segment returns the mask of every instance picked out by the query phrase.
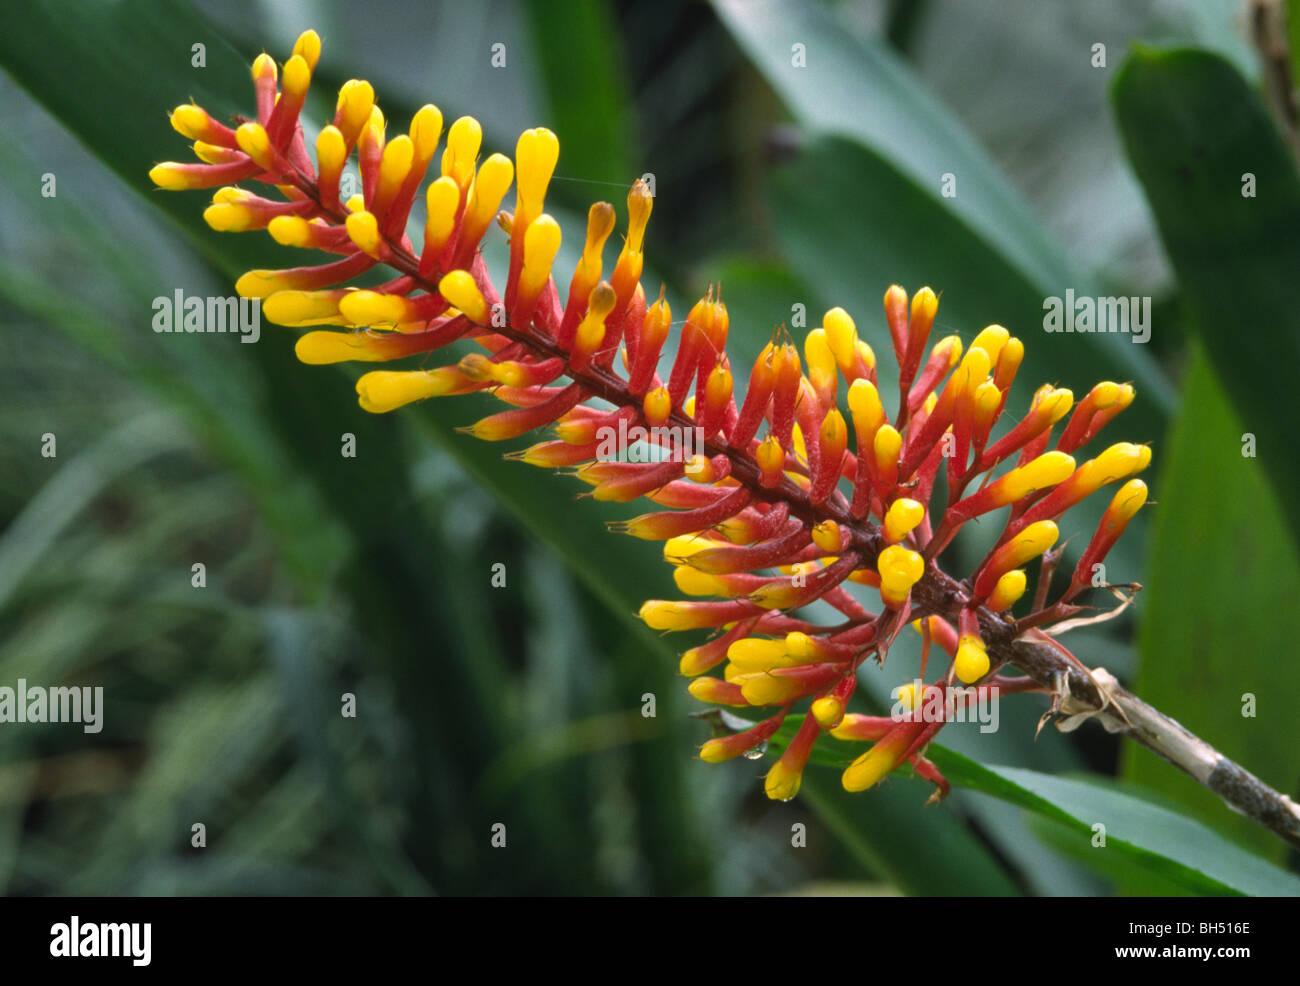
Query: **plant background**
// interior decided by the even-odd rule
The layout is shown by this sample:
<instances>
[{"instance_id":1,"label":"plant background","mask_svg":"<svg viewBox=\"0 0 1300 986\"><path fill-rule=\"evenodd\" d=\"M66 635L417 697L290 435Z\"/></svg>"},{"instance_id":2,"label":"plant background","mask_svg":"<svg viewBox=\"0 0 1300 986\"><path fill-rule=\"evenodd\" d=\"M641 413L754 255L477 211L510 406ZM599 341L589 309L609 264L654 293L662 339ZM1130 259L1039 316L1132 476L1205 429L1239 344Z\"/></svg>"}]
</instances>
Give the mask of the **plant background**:
<instances>
[{"instance_id":1,"label":"plant background","mask_svg":"<svg viewBox=\"0 0 1300 986\"><path fill-rule=\"evenodd\" d=\"M207 198L151 191L147 167L186 151L164 114L191 95L220 114L250 106L246 62L264 47L281 59L300 30L315 26L325 46L309 116L321 118L343 79L369 77L394 127L425 101L483 121L486 148L510 151L521 128L544 123L561 135L562 157L548 205L571 233L594 198L621 201L633 176L656 174L646 282L662 278L676 304L722 282L741 364L801 302L813 317L841 303L887 362L879 296L891 281L942 291L941 328L969 337L996 320L1027 341L1026 382L1134 379L1139 402L1112 427L1114 440L1154 441L1153 507L1112 558L1112 570L1149 586L1123 620L1072 635L1071 645L1284 791L1300 788L1289 606L1300 587L1288 478L1296 463L1290 377L1300 331L1291 301L1300 201L1293 161L1263 110L1261 71L1238 3L1213 2L685 2L164 2L28 3L0 42L0 215L0 681L104 685L108 705L101 735L55 726L0 726L0 887L7 893L845 893L1024 894L1295 892L1296 855L1153 758L1092 728L1032 738L1040 701L1008 701L998 734L945 729L959 791L941 808L923 808L927 786L902 776L867 796L844 796L831 772L815 768L795 803L768 804L751 761L710 769L691 757L709 731L674 672L680 641L651 635L632 616L640 599L672 590L654 547L604 533L601 521L630 511L574 503L575 483L500 461L502 450L453 433L476 416L472 398L371 419L356 408L350 373L296 366L289 332L266 324L255 347L228 336L160 336L149 329L155 295L227 295L238 270L285 261L266 237L213 235L199 220ZM1045 295L1153 295L1152 343L1039 332ZM904 647L863 684L876 702L913 667ZM1237 175L1260 172L1261 196L1243 213ZM1099 851L1088 840L1097 819L1125 835ZM1259 459L1239 455L1243 431L1260 434ZM340 458L341 433L357 434L358 458ZM358 696L357 719L338 715L342 692ZM494 822L507 824L508 850L489 846ZM1152 43L1214 52L1180 60ZM208 848L190 848L192 823L207 825ZM193 562L207 565L208 588L190 588ZM957 198L939 196L942 173L957 175ZM57 435L57 459L39 456L43 433ZM806 45L808 69L791 68L792 43ZM1094 521L1082 516L1064 534L1084 540ZM493 43L506 43L507 68L490 67ZM190 67L193 43L207 45L207 67ZM791 847L792 824L807 825L807 848ZM1258 695L1257 717L1241 717L1244 692ZM43 174L57 175L57 197L39 195ZM506 564L507 588L490 588L496 562ZM1107 67L1089 64L1095 42L1107 45ZM980 772L960 754L1009 769Z\"/></svg>"}]
</instances>

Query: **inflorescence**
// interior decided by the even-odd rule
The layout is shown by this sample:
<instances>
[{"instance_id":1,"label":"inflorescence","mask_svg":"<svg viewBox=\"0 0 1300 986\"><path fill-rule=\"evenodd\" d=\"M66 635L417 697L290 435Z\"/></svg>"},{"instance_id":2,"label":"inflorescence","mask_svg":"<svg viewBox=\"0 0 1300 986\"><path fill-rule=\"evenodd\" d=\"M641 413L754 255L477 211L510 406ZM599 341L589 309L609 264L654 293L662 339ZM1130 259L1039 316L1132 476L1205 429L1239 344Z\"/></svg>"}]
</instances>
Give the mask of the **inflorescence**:
<instances>
[{"instance_id":1,"label":"inflorescence","mask_svg":"<svg viewBox=\"0 0 1300 986\"><path fill-rule=\"evenodd\" d=\"M361 408L380 414L431 397L486 392L509 406L464 429L477 438L498 442L553 425L556 437L508 456L531 465L570 470L602 501L649 500L661 509L612 526L634 537L662 542L684 600L648 600L639 615L654 630L712 632L680 658L692 695L704 702L771 713L746 729L707 741L699 755L716 763L762 747L800 702L807 711L766 778L766 793L777 800L794 797L814 744L823 735L873 744L842 773L846 790L864 791L906 762L944 793L948 785L923 752L947 719L932 712L995 691L1033 690L1029 679L1003 676L981 628L1000 618L1020 633L1079 613L1078 596L1099 585L1098 567L1148 495L1137 474L1150 463L1149 447L1115 443L1080 464L1074 456L1135 398L1131 385L1103 381L1077 403L1071 391L1043 384L1022 419L998 426L1023 357L1024 345L997 324L985 327L966 348L955 334L929 343L939 303L934 291L888 287L883 309L898 367L898 404L891 417L877 388L877 358L844 309L832 308L798 348L782 328L761 351L740 393L726 349L729 312L713 289L690 308L671 359L664 352L673 320L662 290L651 304L641 283L644 238L654 199L646 182L631 185L625 239L608 278L602 257L617 220L608 202L591 206L581 256L564 288L552 273L562 231L543 204L560 152L556 135L540 127L519 136L514 160L497 152L480 162L481 126L466 116L449 126L435 178L424 183L442 138L443 114L431 104L415 113L407 132L390 138L370 83L351 79L339 91L334 118L316 137L313 164L299 119L320 53L319 36L308 30L281 69L264 53L252 65L257 118L222 123L192 103L175 108L171 125L193 143L198 163L156 165L149 176L163 190L217 189L203 217L219 232L266 230L280 244L338 255L332 262L244 273L236 287L278 325L314 328L297 338L302 363L391 362L470 340L481 349L437 369L372 370L356 382ZM899 690L904 713L878 717L847 712L864 660L884 660L892 640L910 623L922 634L921 680L933 643L949 658L933 683ZM1120 483L1059 600L1047 603L1061 515L1100 488ZM963 583L944 575L937 560L965 523L1005 509L1007 519L996 544ZM510 239L504 295L495 288L479 248L494 221ZM1012 612L1028 585L1025 566L1042 559L1032 611L1016 620ZM916 600L924 584L947 585L945 614ZM373 269L397 275L365 288L347 285ZM805 609L818 600L835 615L831 624L812 619ZM361 180L357 194L343 194L353 153ZM869 611L852 582L874 589L880 608ZM426 207L421 236L410 215L422 192ZM272 199L239 186L252 181L279 191ZM513 182L514 212L500 208ZM942 472L944 504L931 502Z\"/></svg>"}]
</instances>

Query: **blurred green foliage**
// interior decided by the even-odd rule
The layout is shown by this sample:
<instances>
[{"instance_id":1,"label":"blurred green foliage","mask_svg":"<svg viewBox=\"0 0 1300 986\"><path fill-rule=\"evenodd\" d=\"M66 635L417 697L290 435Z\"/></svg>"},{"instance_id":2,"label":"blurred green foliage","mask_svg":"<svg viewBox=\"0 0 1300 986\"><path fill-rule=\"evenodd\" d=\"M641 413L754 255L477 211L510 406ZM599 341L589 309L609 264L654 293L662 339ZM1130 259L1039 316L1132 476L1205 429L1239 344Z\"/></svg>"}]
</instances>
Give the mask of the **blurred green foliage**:
<instances>
[{"instance_id":1,"label":"blurred green foliage","mask_svg":"<svg viewBox=\"0 0 1300 986\"><path fill-rule=\"evenodd\" d=\"M709 769L691 757L709 727L694 720L674 668L678 642L650 635L633 617L638 600L672 588L653 548L607 535L599 522L628 512L572 502L576 489L453 432L475 416L474 399L373 419L356 410L350 374L297 366L288 336L267 325L260 343L150 332L150 299L173 292L225 295L236 272L283 255L257 236L217 236L200 223L204 196L154 193L146 170L185 149L163 114L189 96L224 116L248 104L247 60L263 47L279 56L308 25L324 36L321 87L370 77L391 120L428 101L483 120L488 148L508 150L522 127L552 125L563 147L552 204L568 230L595 197L620 203L630 179L652 171L658 188L648 259L676 304L716 280L725 284L737 354L751 357L798 303L814 321L831 304L846 305L879 354L888 352L878 296L891 281L943 290L942 328L967 339L992 320L1027 338L1026 374L1083 387L1102 376L1138 381L1140 402L1116 428L1165 452L1187 344L1179 291L1120 148L1104 95L1132 39L1170 39L1217 48L1248 69L1228 5L1131 4L1123 15L1018 0L997 16L957 3L880 4L668 3L179 3L117 4L35 2L0 46L8 140L0 150L0 310L4 316L0 432L0 686L20 678L106 687L106 730L93 738L64 727L0 726L0 885L7 893L746 893L796 890L814 880L913 893L1097 893L1110 887L1116 870L1021 813L1028 799L973 782L938 809L922 807L925 786L902 777L866 797L845 797L830 772L813 771L798 802L767 804L750 761ZM947 746L1047 791L1065 771L1117 772L1116 744L1097 733L1031 736L1040 708L1028 699L1005 704L1001 732L944 731ZM1067 289L1157 296L1155 343L1038 333L1042 298ZM1128 677L1139 670L1127 619L1072 640L1084 658ZM1010 80L988 106L952 75L948 51L976 48ZM1296 782L1249 760L1263 723L1205 713L1207 734L1283 788ZM1210 484L1186 469L1154 497L1190 525ZM863 679L865 701L879 704L916 658L905 645ZM1225 624L1280 625L1266 594L1235 600ZM1269 840L1223 823L1221 805L1201 800L1190 810L1282 860ZM1144 639L1165 640L1180 614L1138 604ZM1139 533L1111 562L1129 578L1143 577L1146 539ZM1143 647L1175 692L1184 654ZM1239 674L1261 673L1277 653L1243 649L1232 656ZM1211 560L1177 528L1184 573ZM1107 69L1085 69L1095 37L1111 45ZM1280 290L1250 324L1271 332ZM343 432L357 435L358 458L338 454ZM58 458L39 456L42 434L57 435ZM190 588L194 562L207 565L207 589ZM939 194L942 173L957 174L957 198ZM207 825L207 849L190 847L193 823ZM790 846L793 824L808 825L807 849ZM804 74L789 62L793 43L806 45ZM495 823L506 824L508 849L491 848ZM343 694L356 695L357 718L339 715ZM58 178L55 198L39 194L45 173ZM506 587L490 585L495 563L506 564ZM206 66L191 65L193 43L205 44ZM330 100L313 92L315 118Z\"/></svg>"}]
</instances>

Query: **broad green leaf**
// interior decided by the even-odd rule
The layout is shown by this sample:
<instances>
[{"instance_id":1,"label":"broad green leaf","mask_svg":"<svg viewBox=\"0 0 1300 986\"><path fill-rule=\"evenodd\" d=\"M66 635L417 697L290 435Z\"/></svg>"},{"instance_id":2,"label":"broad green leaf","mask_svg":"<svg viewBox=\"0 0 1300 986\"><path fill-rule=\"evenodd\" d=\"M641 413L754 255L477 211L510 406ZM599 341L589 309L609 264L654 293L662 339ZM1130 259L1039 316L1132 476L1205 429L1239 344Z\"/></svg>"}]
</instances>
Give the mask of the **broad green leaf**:
<instances>
[{"instance_id":1,"label":"broad green leaf","mask_svg":"<svg viewBox=\"0 0 1300 986\"><path fill-rule=\"evenodd\" d=\"M862 41L822 6L812 3L777 3L772 0L714 0L721 19L799 123L820 138L776 182L774 215L784 253L825 305L841 304L858 318L876 326L884 287L895 281L914 289L925 283L944 293L939 327L969 336L994 321L1027 338L1027 370L1055 367L1046 377L1081 386L1106 377L1136 380L1147 404L1132 416L1148 428L1167 411L1172 398L1167 382L1149 357L1126 336L1110 334L1039 335L1047 296L1098 295L1102 289L1072 266L978 144L883 43ZM945 198L941 185L946 174L956 179L956 194ZM872 333L873 346L888 337Z\"/></svg>"},{"instance_id":2,"label":"broad green leaf","mask_svg":"<svg viewBox=\"0 0 1300 986\"><path fill-rule=\"evenodd\" d=\"M1166 880L1197 893L1234 893L1269 896L1300 896L1300 879L1239 848L1199 823L1107 783L979 762L947 747L932 745L926 753L955 787L990 795L1066 826L1083 847L1091 848L1097 825L1105 825L1105 845L1094 852L1116 854ZM816 746L811 762L814 767L843 770L866 748L861 744L826 741ZM782 750L803 718L791 717L770 743L771 753ZM893 780L859 797L869 801L895 784ZM1114 874L1115 860L1108 855L1099 872ZM1079 853L1077 858L1088 862L1091 854Z\"/></svg>"},{"instance_id":3,"label":"broad green leaf","mask_svg":"<svg viewBox=\"0 0 1300 986\"><path fill-rule=\"evenodd\" d=\"M1300 665L1288 659L1295 641L1287 616L1300 594L1300 564L1285 533L1284 508L1267 481L1261 462L1240 455L1241 422L1207 358L1198 353L1185 385L1185 410L1172 431L1155 485L1155 533L1147 571L1146 608L1139 635L1141 669L1134 686L1137 693L1276 787L1294 795L1300 762L1291 697L1300 694ZM1129 746L1124 774L1188 806L1208 823L1281 863L1288 848L1269 832L1225 807L1213 794L1139 747Z\"/></svg>"},{"instance_id":4,"label":"broad green leaf","mask_svg":"<svg viewBox=\"0 0 1300 986\"><path fill-rule=\"evenodd\" d=\"M1256 438L1259 461L1281 495L1289 498L1300 485L1300 445L1294 429L1294 372L1300 361L1300 309L1294 302L1294 276L1300 265L1300 180L1295 161L1255 91L1227 60L1201 50L1140 47L1127 60L1116 80L1112 96L1129 156L1147 195L1165 247L1177 275L1187 314L1241 420L1238 446L1247 432ZM1300 545L1300 517L1291 509L1283 515Z\"/></svg>"},{"instance_id":5,"label":"broad green leaf","mask_svg":"<svg viewBox=\"0 0 1300 986\"><path fill-rule=\"evenodd\" d=\"M1200 894L1231 893L1264 896L1300 896L1300 879L1239 848L1200 823L1100 781L1054 776L1017 768L981 764L943 748L932 748L930 756L952 782L1000 798L1067 826L1092 853L1114 853L1134 864ZM1098 824L1105 826L1105 847L1091 848Z\"/></svg>"},{"instance_id":6,"label":"broad green leaf","mask_svg":"<svg viewBox=\"0 0 1300 986\"><path fill-rule=\"evenodd\" d=\"M950 209L964 224L986 235L991 245L1030 280L1043 283L1062 282L1069 276L1065 257L974 138L915 77L905 63L882 41L859 39L826 5L800 0L715 0L714 8L755 67L783 100L795 120L813 132L845 136L878 154L910 182L938 198L944 173L958 178L958 194L950 200Z\"/></svg>"},{"instance_id":7,"label":"broad green leaf","mask_svg":"<svg viewBox=\"0 0 1300 986\"><path fill-rule=\"evenodd\" d=\"M1185 385L1183 413L1173 427L1155 488L1156 531L1147 573L1146 611L1140 634L1142 668L1136 683L1139 693L1276 786L1293 793L1300 766L1291 715L1271 697L1300 691L1300 670L1279 658L1292 644L1282 614L1300 591L1300 566L1292 537L1300 530L1288 504L1300 477L1290 398L1292 368L1300 352L1300 322L1290 288L1299 259L1300 185L1294 162L1256 93L1227 61L1203 51L1141 49L1131 55L1115 83L1113 99L1131 159L1148 197L1180 285L1184 308L1200 342ZM1126 756L1126 774L1190 807L1210 824L1280 861L1286 848L1268 833L1227 809L1199 786L1135 747Z\"/></svg>"},{"instance_id":8,"label":"broad green leaf","mask_svg":"<svg viewBox=\"0 0 1300 986\"><path fill-rule=\"evenodd\" d=\"M562 137L564 164L560 175L583 190L575 195L580 203L590 196L608 196L613 188L594 189L605 183L629 185L637 175L631 171L637 158L632 145L633 134L626 82L620 73L622 64L612 11L605 0L559 5L541 0L530 0L524 5L543 87L549 98L549 119L542 121ZM560 189L560 193L574 198L573 189Z\"/></svg>"}]
</instances>

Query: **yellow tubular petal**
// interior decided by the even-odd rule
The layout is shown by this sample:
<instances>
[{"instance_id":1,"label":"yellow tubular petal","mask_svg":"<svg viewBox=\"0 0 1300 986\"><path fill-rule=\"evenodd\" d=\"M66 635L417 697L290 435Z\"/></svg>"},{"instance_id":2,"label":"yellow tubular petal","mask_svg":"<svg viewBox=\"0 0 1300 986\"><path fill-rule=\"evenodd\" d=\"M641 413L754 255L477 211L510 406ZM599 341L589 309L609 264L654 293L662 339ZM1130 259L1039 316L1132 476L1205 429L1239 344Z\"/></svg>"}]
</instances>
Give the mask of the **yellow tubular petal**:
<instances>
[{"instance_id":1,"label":"yellow tubular petal","mask_svg":"<svg viewBox=\"0 0 1300 986\"><path fill-rule=\"evenodd\" d=\"M884 520L884 529L887 540L891 543L899 542L921 523L925 514L925 507L915 499L899 498L889 507Z\"/></svg>"},{"instance_id":2,"label":"yellow tubular petal","mask_svg":"<svg viewBox=\"0 0 1300 986\"><path fill-rule=\"evenodd\" d=\"M808 377L819 396L828 394L833 401L837 379L836 370L836 360L824 329L814 329L805 336L805 355Z\"/></svg>"},{"instance_id":3,"label":"yellow tubular petal","mask_svg":"<svg viewBox=\"0 0 1300 986\"><path fill-rule=\"evenodd\" d=\"M516 220L526 227L541 214L547 189L558 161L559 143L555 134L546 128L534 128L523 132L518 139L516 150L517 194Z\"/></svg>"},{"instance_id":4,"label":"yellow tubular petal","mask_svg":"<svg viewBox=\"0 0 1300 986\"><path fill-rule=\"evenodd\" d=\"M828 344L841 371L847 375L853 368L857 351L856 347L858 340L856 325L850 315L842 308L837 307L826 312L822 324Z\"/></svg>"},{"instance_id":5,"label":"yellow tubular petal","mask_svg":"<svg viewBox=\"0 0 1300 986\"><path fill-rule=\"evenodd\" d=\"M857 379L848 389L848 403L856 427L860 432L874 436L875 432L887 419L876 387L867 379Z\"/></svg>"},{"instance_id":6,"label":"yellow tubular petal","mask_svg":"<svg viewBox=\"0 0 1300 986\"><path fill-rule=\"evenodd\" d=\"M1010 338L1010 333L1003 327L999 325L990 325L981 331L971 343L971 348L979 347L985 350L989 357L991 365L996 365L1003 348Z\"/></svg>"},{"instance_id":7,"label":"yellow tubular petal","mask_svg":"<svg viewBox=\"0 0 1300 986\"><path fill-rule=\"evenodd\" d=\"M300 326L342 321L339 314L339 300L341 296L340 291L306 291L291 290L278 292L265 299L262 306L263 313L268 320L278 325L291 326Z\"/></svg>"},{"instance_id":8,"label":"yellow tubular petal","mask_svg":"<svg viewBox=\"0 0 1300 986\"><path fill-rule=\"evenodd\" d=\"M363 128L371 118L371 112L374 105L374 89L368 81L352 79L348 81L341 87L337 103L338 126L348 144L353 144Z\"/></svg>"},{"instance_id":9,"label":"yellow tubular petal","mask_svg":"<svg viewBox=\"0 0 1300 986\"><path fill-rule=\"evenodd\" d=\"M476 282L469 272L462 270L456 270L445 275L439 284L439 292L446 301L466 315L470 320L480 325L487 325L490 320L490 310Z\"/></svg>"},{"instance_id":10,"label":"yellow tubular petal","mask_svg":"<svg viewBox=\"0 0 1300 986\"><path fill-rule=\"evenodd\" d=\"M881 551L877 561L877 568L880 578L880 592L883 601L892 608L900 608L906 600L913 585L920 580L924 573L925 566L923 557L916 552L898 545L891 545Z\"/></svg>"},{"instance_id":11,"label":"yellow tubular petal","mask_svg":"<svg viewBox=\"0 0 1300 986\"><path fill-rule=\"evenodd\" d=\"M797 695L802 687L797 680L781 677L764 672L758 672L751 675L743 675L733 680L741 687L742 693L749 704L758 707L782 704Z\"/></svg>"},{"instance_id":12,"label":"yellow tubular petal","mask_svg":"<svg viewBox=\"0 0 1300 986\"><path fill-rule=\"evenodd\" d=\"M294 54L285 64L282 83L283 92L291 96L300 97L305 94L311 82L312 70L308 62L303 56Z\"/></svg>"},{"instance_id":13,"label":"yellow tubular petal","mask_svg":"<svg viewBox=\"0 0 1300 986\"><path fill-rule=\"evenodd\" d=\"M409 305L407 299L401 296L366 290L356 290L348 293L341 298L338 305L340 313L350 323L357 326L394 326L405 320Z\"/></svg>"},{"instance_id":14,"label":"yellow tubular petal","mask_svg":"<svg viewBox=\"0 0 1300 986\"><path fill-rule=\"evenodd\" d=\"M328 331L321 330L309 332L300 337L295 344L295 354L301 363L312 365L327 365L356 360L364 360L367 354L366 346L357 333Z\"/></svg>"},{"instance_id":15,"label":"yellow tubular petal","mask_svg":"<svg viewBox=\"0 0 1300 986\"><path fill-rule=\"evenodd\" d=\"M482 139L482 127L474 117L464 116L456 120L451 126L447 135L447 146L442 158L441 169L443 175L450 177L462 188L467 187L473 175Z\"/></svg>"},{"instance_id":16,"label":"yellow tubular petal","mask_svg":"<svg viewBox=\"0 0 1300 986\"><path fill-rule=\"evenodd\" d=\"M999 577L1005 572L1021 567L1029 561L1041 555L1053 546L1059 536L1059 529L1053 521L1038 521L1028 526L995 552L990 562L994 565Z\"/></svg>"},{"instance_id":17,"label":"yellow tubular petal","mask_svg":"<svg viewBox=\"0 0 1300 986\"><path fill-rule=\"evenodd\" d=\"M574 354L592 354L603 340L606 330L605 322L616 302L616 296L611 286L603 281L592 292L589 298L588 309L575 333Z\"/></svg>"},{"instance_id":18,"label":"yellow tubular petal","mask_svg":"<svg viewBox=\"0 0 1300 986\"><path fill-rule=\"evenodd\" d=\"M850 792L859 792L867 790L876 785L898 765L905 750L900 748L898 742L892 742L890 737L877 742L870 750L860 756L843 772L841 780L843 788Z\"/></svg>"},{"instance_id":19,"label":"yellow tubular petal","mask_svg":"<svg viewBox=\"0 0 1300 986\"><path fill-rule=\"evenodd\" d=\"M728 660L750 671L765 670L777 665L787 656L786 641L752 637L739 639L730 644L727 652Z\"/></svg>"},{"instance_id":20,"label":"yellow tubular petal","mask_svg":"<svg viewBox=\"0 0 1300 986\"><path fill-rule=\"evenodd\" d=\"M717 578L684 565L674 568L674 580L678 589L687 595L698 596L722 595L725 587Z\"/></svg>"},{"instance_id":21,"label":"yellow tubular petal","mask_svg":"<svg viewBox=\"0 0 1300 986\"><path fill-rule=\"evenodd\" d=\"M264 127L260 123L252 122L245 122L236 131L236 139L240 149L250 157L258 166L268 170L273 170L274 164L269 136Z\"/></svg>"},{"instance_id":22,"label":"yellow tubular petal","mask_svg":"<svg viewBox=\"0 0 1300 986\"><path fill-rule=\"evenodd\" d=\"M520 282L520 292L527 296L533 296L540 291L550 274L552 265L561 245L561 230L559 224L549 216L544 214L539 216L528 226L524 236L524 259Z\"/></svg>"},{"instance_id":23,"label":"yellow tubular petal","mask_svg":"<svg viewBox=\"0 0 1300 986\"><path fill-rule=\"evenodd\" d=\"M300 34L295 43L292 51L293 55L303 57L310 71L314 71L321 55L321 40L316 30L308 29Z\"/></svg>"},{"instance_id":24,"label":"yellow tubular petal","mask_svg":"<svg viewBox=\"0 0 1300 986\"><path fill-rule=\"evenodd\" d=\"M827 730L836 728L843 719L845 710L843 701L834 696L824 696L812 702L810 710L814 717L822 728Z\"/></svg>"},{"instance_id":25,"label":"yellow tubular petal","mask_svg":"<svg viewBox=\"0 0 1300 986\"><path fill-rule=\"evenodd\" d=\"M441 136L443 121L442 111L432 104L426 104L420 108L412 118L409 130L409 134L414 146L416 160L423 163L432 159Z\"/></svg>"},{"instance_id":26,"label":"yellow tubular petal","mask_svg":"<svg viewBox=\"0 0 1300 986\"><path fill-rule=\"evenodd\" d=\"M252 77L255 81L260 78L268 76L273 79L277 77L278 71L275 61L267 53L263 52L256 57L253 62L251 68L251 73Z\"/></svg>"},{"instance_id":27,"label":"yellow tubular petal","mask_svg":"<svg viewBox=\"0 0 1300 986\"><path fill-rule=\"evenodd\" d=\"M468 237L476 240L488 227L497 213L513 179L514 168L509 158L501 154L493 154L480 167L474 181L467 209L465 223Z\"/></svg>"},{"instance_id":28,"label":"yellow tubular petal","mask_svg":"<svg viewBox=\"0 0 1300 986\"><path fill-rule=\"evenodd\" d=\"M1019 568L1004 573L999 579L986 604L991 611L998 612L1005 611L1015 604L1023 595L1026 589L1027 579L1025 572Z\"/></svg>"},{"instance_id":29,"label":"yellow tubular petal","mask_svg":"<svg viewBox=\"0 0 1300 986\"><path fill-rule=\"evenodd\" d=\"M902 436L892 425L885 424L876 431L874 445L874 453L877 469L883 471L897 465L898 460L902 445Z\"/></svg>"},{"instance_id":30,"label":"yellow tubular petal","mask_svg":"<svg viewBox=\"0 0 1300 986\"><path fill-rule=\"evenodd\" d=\"M961 636L953 666L955 675L965 684L973 684L989 672L990 664L985 645L979 637L971 634Z\"/></svg>"},{"instance_id":31,"label":"yellow tubular petal","mask_svg":"<svg viewBox=\"0 0 1300 986\"><path fill-rule=\"evenodd\" d=\"M819 523L812 528L811 535L814 543L822 550L831 555L840 552L843 548L839 525L833 520L828 519Z\"/></svg>"},{"instance_id":32,"label":"yellow tubular petal","mask_svg":"<svg viewBox=\"0 0 1300 986\"><path fill-rule=\"evenodd\" d=\"M581 262L581 266L593 283L598 279L602 268L602 252L605 244L614 229L616 217L613 207L608 202L599 202L592 205L588 214L586 237Z\"/></svg>"},{"instance_id":33,"label":"yellow tubular petal","mask_svg":"<svg viewBox=\"0 0 1300 986\"><path fill-rule=\"evenodd\" d=\"M801 785L802 771L792 768L782 760L778 760L770 769L764 780L764 790L767 797L771 800L784 802L792 800L797 794Z\"/></svg>"},{"instance_id":34,"label":"yellow tubular petal","mask_svg":"<svg viewBox=\"0 0 1300 986\"><path fill-rule=\"evenodd\" d=\"M429 371L371 371L357 380L356 389L362 409L372 413L386 413L409 403L438 395L442 383Z\"/></svg>"},{"instance_id":35,"label":"yellow tubular petal","mask_svg":"<svg viewBox=\"0 0 1300 986\"><path fill-rule=\"evenodd\" d=\"M647 420L647 424L653 427L662 425L668 420L672 407L671 397L666 387L661 386L648 391L643 400L643 410Z\"/></svg>"},{"instance_id":36,"label":"yellow tubular petal","mask_svg":"<svg viewBox=\"0 0 1300 986\"><path fill-rule=\"evenodd\" d=\"M650 193L649 186L642 180L638 179L632 186L628 196L629 223L625 250L630 253L640 253L643 249L644 236L653 207L653 197Z\"/></svg>"},{"instance_id":37,"label":"yellow tubular petal","mask_svg":"<svg viewBox=\"0 0 1300 986\"><path fill-rule=\"evenodd\" d=\"M200 107L193 104L183 104L176 107L170 115L170 121L175 130L190 140L201 140L207 130L209 115Z\"/></svg>"},{"instance_id":38,"label":"yellow tubular petal","mask_svg":"<svg viewBox=\"0 0 1300 986\"><path fill-rule=\"evenodd\" d=\"M347 149L341 132L332 124L322 129L317 138L316 145L318 165L322 173L329 174L337 174L342 171L347 155Z\"/></svg>"},{"instance_id":39,"label":"yellow tubular petal","mask_svg":"<svg viewBox=\"0 0 1300 986\"><path fill-rule=\"evenodd\" d=\"M456 215L460 202L460 189L455 180L447 176L443 176L430 184L426 194L427 215L426 220L425 244L437 252L447 243L455 227Z\"/></svg>"},{"instance_id":40,"label":"yellow tubular petal","mask_svg":"<svg viewBox=\"0 0 1300 986\"><path fill-rule=\"evenodd\" d=\"M250 270L243 275L236 281L236 291L242 298L265 298L277 292L292 289L297 286L292 277L275 270Z\"/></svg>"},{"instance_id":41,"label":"yellow tubular petal","mask_svg":"<svg viewBox=\"0 0 1300 986\"><path fill-rule=\"evenodd\" d=\"M688 686L688 692L697 700L713 704L733 705L737 704L726 690L726 684L717 678L707 677L694 679Z\"/></svg>"},{"instance_id":42,"label":"yellow tubular petal","mask_svg":"<svg viewBox=\"0 0 1300 986\"><path fill-rule=\"evenodd\" d=\"M242 205L230 203L216 203L206 208L202 217L213 230L221 232L241 232L254 228L256 224L255 216L251 210Z\"/></svg>"},{"instance_id":43,"label":"yellow tubular petal","mask_svg":"<svg viewBox=\"0 0 1300 986\"><path fill-rule=\"evenodd\" d=\"M1014 469L999 481L999 486L1005 490L1005 496L998 498L1005 503L1009 503L1022 498L1036 491L1065 481L1075 471L1075 461L1071 455L1058 451L1050 451L1039 456L1025 465Z\"/></svg>"},{"instance_id":44,"label":"yellow tubular petal","mask_svg":"<svg viewBox=\"0 0 1300 986\"><path fill-rule=\"evenodd\" d=\"M1134 479L1128 481L1117 491L1108 507L1106 514L1108 518L1125 522L1131 519L1147 501L1149 492L1146 484L1142 480Z\"/></svg>"},{"instance_id":45,"label":"yellow tubular petal","mask_svg":"<svg viewBox=\"0 0 1300 986\"><path fill-rule=\"evenodd\" d=\"M377 193L376 198L388 203L401 187L410 172L414 158L414 144L408 135L399 135L384 146L381 160Z\"/></svg>"},{"instance_id":46,"label":"yellow tubular petal","mask_svg":"<svg viewBox=\"0 0 1300 986\"><path fill-rule=\"evenodd\" d=\"M268 232L279 244L291 247L302 248L310 245L310 231L306 220L298 216L278 216L270 221L267 227Z\"/></svg>"},{"instance_id":47,"label":"yellow tubular petal","mask_svg":"<svg viewBox=\"0 0 1300 986\"><path fill-rule=\"evenodd\" d=\"M347 218L346 229L351 240L357 247L368 255L376 258L380 257L382 245L376 218L373 214L367 211L352 212Z\"/></svg>"}]
</instances>

